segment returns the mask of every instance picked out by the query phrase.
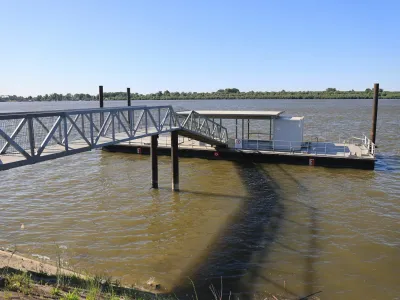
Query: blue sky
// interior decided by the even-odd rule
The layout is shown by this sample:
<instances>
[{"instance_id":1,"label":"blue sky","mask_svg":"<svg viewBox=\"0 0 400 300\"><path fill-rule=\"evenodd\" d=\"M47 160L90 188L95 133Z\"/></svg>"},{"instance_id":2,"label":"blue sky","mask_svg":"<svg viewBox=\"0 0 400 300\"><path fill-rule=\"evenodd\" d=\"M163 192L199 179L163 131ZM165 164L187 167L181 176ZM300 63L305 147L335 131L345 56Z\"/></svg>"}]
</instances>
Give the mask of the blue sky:
<instances>
[{"instance_id":1,"label":"blue sky","mask_svg":"<svg viewBox=\"0 0 400 300\"><path fill-rule=\"evenodd\" d=\"M34 95L49 93L97 93L98 85L104 85L104 91L123 91L129 86L133 92L147 93L161 90L180 91L214 91L221 88L234 87L244 91L255 90L323 90L330 86L345 90L363 90L378 81L385 90L400 90L400 1L341 0L297 1L282 0L270 1L165 0L155 1L118 0L108 1L76 0L62 1L0 0L0 94Z\"/></svg>"}]
</instances>

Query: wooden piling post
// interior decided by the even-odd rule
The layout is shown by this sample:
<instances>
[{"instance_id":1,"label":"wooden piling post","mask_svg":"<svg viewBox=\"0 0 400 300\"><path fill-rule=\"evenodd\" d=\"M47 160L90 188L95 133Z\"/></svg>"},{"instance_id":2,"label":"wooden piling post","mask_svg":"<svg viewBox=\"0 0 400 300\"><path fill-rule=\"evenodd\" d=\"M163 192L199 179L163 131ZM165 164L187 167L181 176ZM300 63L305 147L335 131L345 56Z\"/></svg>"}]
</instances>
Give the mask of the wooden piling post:
<instances>
[{"instance_id":1,"label":"wooden piling post","mask_svg":"<svg viewBox=\"0 0 400 300\"><path fill-rule=\"evenodd\" d=\"M130 88L127 88L127 100L128 98L127 105L130 106L131 106L131 97Z\"/></svg>"},{"instance_id":2,"label":"wooden piling post","mask_svg":"<svg viewBox=\"0 0 400 300\"><path fill-rule=\"evenodd\" d=\"M158 189L158 158L157 154L158 140L159 135L153 135L155 136L151 136L151 146L150 151L151 155L152 167L152 188Z\"/></svg>"},{"instance_id":3,"label":"wooden piling post","mask_svg":"<svg viewBox=\"0 0 400 300\"><path fill-rule=\"evenodd\" d=\"M104 86L99 86L99 100L100 108L103 108L104 106L103 88L103 87ZM104 121L104 114L102 113L100 113L100 128L103 125Z\"/></svg>"},{"instance_id":4,"label":"wooden piling post","mask_svg":"<svg viewBox=\"0 0 400 300\"><path fill-rule=\"evenodd\" d=\"M171 135L171 148L172 168L172 190L175 191L179 191L179 170L178 149L178 132L172 130Z\"/></svg>"},{"instance_id":5,"label":"wooden piling post","mask_svg":"<svg viewBox=\"0 0 400 300\"><path fill-rule=\"evenodd\" d=\"M103 86L99 86L99 96L100 108L103 108L104 106L103 90Z\"/></svg>"},{"instance_id":6,"label":"wooden piling post","mask_svg":"<svg viewBox=\"0 0 400 300\"><path fill-rule=\"evenodd\" d=\"M130 88L127 88L127 104L129 108L131 105L131 97ZM131 128L131 114L128 110L128 121L130 125Z\"/></svg>"},{"instance_id":7,"label":"wooden piling post","mask_svg":"<svg viewBox=\"0 0 400 300\"><path fill-rule=\"evenodd\" d=\"M377 119L378 107L379 89L379 83L375 83L374 86L373 108L373 110L372 127L371 132L371 140L375 145L376 141L376 135Z\"/></svg>"}]
</instances>

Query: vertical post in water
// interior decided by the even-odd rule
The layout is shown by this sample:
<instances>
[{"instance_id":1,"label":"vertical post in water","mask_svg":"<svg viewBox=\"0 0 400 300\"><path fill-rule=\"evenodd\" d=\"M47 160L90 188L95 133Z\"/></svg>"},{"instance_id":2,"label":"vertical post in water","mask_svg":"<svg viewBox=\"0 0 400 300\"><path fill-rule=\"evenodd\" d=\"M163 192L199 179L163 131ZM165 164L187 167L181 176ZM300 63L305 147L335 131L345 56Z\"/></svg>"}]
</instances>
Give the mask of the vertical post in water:
<instances>
[{"instance_id":1,"label":"vertical post in water","mask_svg":"<svg viewBox=\"0 0 400 300\"><path fill-rule=\"evenodd\" d=\"M172 130L171 135L171 148L172 168L172 190L175 191L179 191L179 171L178 150L178 132Z\"/></svg>"},{"instance_id":2,"label":"vertical post in water","mask_svg":"<svg viewBox=\"0 0 400 300\"><path fill-rule=\"evenodd\" d=\"M159 136L157 135L153 135L155 136L151 136L151 149L150 147L152 166L152 188L158 189L158 158L157 154L158 140Z\"/></svg>"},{"instance_id":3,"label":"vertical post in water","mask_svg":"<svg viewBox=\"0 0 400 300\"><path fill-rule=\"evenodd\" d=\"M373 108L373 116L372 123L371 136L371 140L375 145L376 141L376 137L377 117L378 107L379 89L379 83L375 83L374 86Z\"/></svg>"},{"instance_id":4,"label":"vertical post in water","mask_svg":"<svg viewBox=\"0 0 400 300\"><path fill-rule=\"evenodd\" d=\"M104 106L103 90L103 86L99 86L99 100L100 108L103 108ZM103 125L104 121L104 113L100 113L100 129Z\"/></svg>"},{"instance_id":5,"label":"vertical post in water","mask_svg":"<svg viewBox=\"0 0 400 300\"><path fill-rule=\"evenodd\" d=\"M127 106L130 107L131 105L131 97L130 88L127 88ZM129 110L128 112L128 121L131 127L131 115Z\"/></svg>"},{"instance_id":6,"label":"vertical post in water","mask_svg":"<svg viewBox=\"0 0 400 300\"><path fill-rule=\"evenodd\" d=\"M127 104L129 106L131 106L131 97L130 88L127 88L127 101L128 99Z\"/></svg>"}]
</instances>

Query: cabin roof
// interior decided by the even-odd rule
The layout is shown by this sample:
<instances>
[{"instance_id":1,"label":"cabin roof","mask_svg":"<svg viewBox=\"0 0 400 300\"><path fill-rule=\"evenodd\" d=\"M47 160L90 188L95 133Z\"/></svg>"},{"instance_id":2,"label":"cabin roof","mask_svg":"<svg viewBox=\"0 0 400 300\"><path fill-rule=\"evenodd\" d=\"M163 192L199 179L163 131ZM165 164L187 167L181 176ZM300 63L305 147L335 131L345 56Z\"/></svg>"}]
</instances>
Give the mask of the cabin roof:
<instances>
[{"instance_id":1,"label":"cabin roof","mask_svg":"<svg viewBox=\"0 0 400 300\"><path fill-rule=\"evenodd\" d=\"M265 111L261 110L249 111L224 110L194 110L198 113L204 116L209 118L228 119L265 119L278 118L285 111ZM189 115L191 111L181 111L176 114L183 115Z\"/></svg>"}]
</instances>

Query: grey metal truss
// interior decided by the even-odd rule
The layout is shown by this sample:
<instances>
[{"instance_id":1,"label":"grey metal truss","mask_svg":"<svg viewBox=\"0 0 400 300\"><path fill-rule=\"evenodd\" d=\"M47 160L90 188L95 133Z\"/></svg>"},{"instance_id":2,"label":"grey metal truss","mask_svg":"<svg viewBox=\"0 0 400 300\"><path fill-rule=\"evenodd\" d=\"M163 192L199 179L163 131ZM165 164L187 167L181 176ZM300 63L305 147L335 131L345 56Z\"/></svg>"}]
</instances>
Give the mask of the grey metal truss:
<instances>
[{"instance_id":1,"label":"grey metal truss","mask_svg":"<svg viewBox=\"0 0 400 300\"><path fill-rule=\"evenodd\" d=\"M172 106L134 106L130 107L106 108L24 113L10 113L0 114L0 170L57 158L111 145L129 141L149 136L163 134L178 130L180 134L216 146L226 146L228 141L228 134L226 128L215 122L193 111L186 117L176 114ZM5 160L1 157L14 155L15 159Z\"/></svg>"}]
</instances>

